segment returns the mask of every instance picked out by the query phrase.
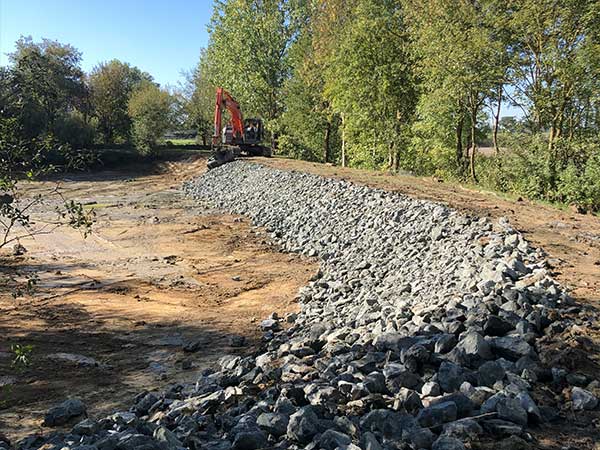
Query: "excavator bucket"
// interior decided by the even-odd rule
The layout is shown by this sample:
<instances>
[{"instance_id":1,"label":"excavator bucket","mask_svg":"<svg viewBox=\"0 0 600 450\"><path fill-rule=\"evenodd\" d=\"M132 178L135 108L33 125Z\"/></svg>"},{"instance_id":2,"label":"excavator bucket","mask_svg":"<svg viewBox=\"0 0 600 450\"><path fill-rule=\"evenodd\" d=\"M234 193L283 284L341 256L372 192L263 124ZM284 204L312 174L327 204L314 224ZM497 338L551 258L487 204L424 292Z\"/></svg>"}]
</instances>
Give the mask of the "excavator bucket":
<instances>
[{"instance_id":1,"label":"excavator bucket","mask_svg":"<svg viewBox=\"0 0 600 450\"><path fill-rule=\"evenodd\" d=\"M212 157L208 160L207 165L208 170L215 168L230 162L234 161L236 157L240 155L239 147L224 146L216 149L213 153Z\"/></svg>"}]
</instances>

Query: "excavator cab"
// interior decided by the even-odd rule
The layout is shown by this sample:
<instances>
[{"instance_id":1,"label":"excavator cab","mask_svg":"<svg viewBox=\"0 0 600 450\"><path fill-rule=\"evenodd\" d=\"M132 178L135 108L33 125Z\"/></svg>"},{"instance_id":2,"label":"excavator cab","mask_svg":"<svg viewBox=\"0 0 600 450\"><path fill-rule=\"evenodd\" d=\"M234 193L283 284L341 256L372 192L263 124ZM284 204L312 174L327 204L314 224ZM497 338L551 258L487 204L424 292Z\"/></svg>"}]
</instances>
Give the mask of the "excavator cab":
<instances>
[{"instance_id":1,"label":"excavator cab","mask_svg":"<svg viewBox=\"0 0 600 450\"><path fill-rule=\"evenodd\" d=\"M260 145L264 137L264 132L262 120L258 118L250 118L244 120L243 134L240 137L236 132L233 125L230 123L223 127L221 143L225 145L240 145L243 147Z\"/></svg>"},{"instance_id":2,"label":"excavator cab","mask_svg":"<svg viewBox=\"0 0 600 450\"><path fill-rule=\"evenodd\" d=\"M249 145L258 145L262 142L264 135L263 124L261 119L257 118L249 118L244 120L244 144Z\"/></svg>"}]
</instances>

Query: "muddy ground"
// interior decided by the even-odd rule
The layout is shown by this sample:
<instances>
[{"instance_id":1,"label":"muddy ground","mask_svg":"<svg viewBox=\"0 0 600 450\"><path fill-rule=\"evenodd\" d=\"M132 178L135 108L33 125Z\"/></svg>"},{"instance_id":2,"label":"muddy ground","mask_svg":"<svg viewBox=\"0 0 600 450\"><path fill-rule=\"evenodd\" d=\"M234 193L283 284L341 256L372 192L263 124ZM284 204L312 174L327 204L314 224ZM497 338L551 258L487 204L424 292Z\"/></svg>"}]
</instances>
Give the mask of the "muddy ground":
<instances>
[{"instance_id":1,"label":"muddy ground","mask_svg":"<svg viewBox=\"0 0 600 450\"><path fill-rule=\"evenodd\" d=\"M20 257L6 256L0 264L5 274L17 268L20 274L35 271L40 279L35 294L14 300L5 287L0 295L0 386L8 373L16 383L0 388L0 429L15 439L38 429L47 408L69 396L79 396L87 403L90 415L97 416L129 404L133 396L144 389L159 388L176 381L195 379L196 374L226 353L253 352L259 342L258 321L275 311L282 315L298 308L293 299L299 287L305 284L316 270L316 262L285 254L269 246L263 234L244 219L206 210L183 198L179 189L182 181L205 170L204 158L194 158L158 166L71 176L61 181L64 193L80 200L98 212L93 235L84 241L77 231L63 228L52 234L22 241L28 252ZM262 158L255 161L287 170L300 170L400 192L418 198L438 201L479 216L506 217L535 245L547 250L554 275L583 306L583 314L600 310L600 218L521 200L513 200L437 180L370 172L275 158L268 161ZM562 364L597 378L600 371L600 329L597 321L584 328L566 331L557 339L543 342L543 357L548 365ZM544 448L593 448L600 439L600 417L595 414L571 416L564 426L542 427L534 433ZM10 366L10 344L34 345L30 368L17 373ZM83 355L93 359L93 365L76 364L52 355L58 353ZM246 336L248 343L243 347L232 347L231 336ZM53 186L49 181L28 187L33 194ZM182 351L187 342L197 342L197 352ZM548 401L563 401L556 393L546 392ZM54 211L50 203L40 213L49 217Z\"/></svg>"},{"instance_id":2,"label":"muddy ground","mask_svg":"<svg viewBox=\"0 0 600 450\"><path fill-rule=\"evenodd\" d=\"M48 408L70 396L79 396L87 405L89 414L96 417L121 407L129 407L133 396L145 389L152 390L174 382L195 380L199 370L208 367L225 354L252 352L260 339L257 324L273 312L283 315L298 308L293 298L317 268L314 262L279 252L267 244L264 237L244 219L204 210L183 197L180 190L182 180L205 171L205 161L192 159L147 170L138 169L74 175L60 181L66 197L78 199L97 212L97 221L90 237L84 240L79 232L65 227L46 235L20 241L28 251L24 256L10 257L5 254L1 265L5 276L16 267L21 277L34 271L40 277L34 295L14 299L5 285L0 298L0 383L0 429L13 439L39 430L43 415ZM11 369L12 344L33 345L30 368L20 372ZM55 184L48 182L27 187L31 194L45 192ZM49 203L35 216L52 218L55 204ZM232 347L232 336L244 336L248 342L242 347ZM61 352L94 359L74 362ZM189 342L196 343L197 351L187 353L182 348Z\"/></svg>"}]
</instances>

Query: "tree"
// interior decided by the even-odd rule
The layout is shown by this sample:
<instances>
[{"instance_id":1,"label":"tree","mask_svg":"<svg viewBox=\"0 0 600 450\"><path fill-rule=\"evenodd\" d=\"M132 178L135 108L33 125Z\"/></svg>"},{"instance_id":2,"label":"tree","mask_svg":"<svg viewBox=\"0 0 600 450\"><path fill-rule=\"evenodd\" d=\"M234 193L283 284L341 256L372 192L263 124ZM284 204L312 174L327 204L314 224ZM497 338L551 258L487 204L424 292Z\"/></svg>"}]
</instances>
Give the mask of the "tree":
<instances>
[{"instance_id":1,"label":"tree","mask_svg":"<svg viewBox=\"0 0 600 450\"><path fill-rule=\"evenodd\" d=\"M339 40L330 54L330 61L325 70L325 96L329 99L334 110L344 117L344 126L349 136L349 150L357 163L373 167L384 166L394 170L399 169L401 149L406 145L405 133L412 119L417 93L403 10L395 0L362 0L349 3L346 11L348 15L338 30Z\"/></svg>"},{"instance_id":2,"label":"tree","mask_svg":"<svg viewBox=\"0 0 600 450\"><path fill-rule=\"evenodd\" d=\"M332 110L328 101L324 96L324 86L323 65L317 61L315 47L317 40L314 30L318 8L301 5L296 8L295 13L298 30L288 52L288 62L291 68L290 76L285 82L283 87L284 99L284 111L279 123L282 135L280 139L280 146L283 151L292 156L303 159L327 162L335 161L335 156L337 144L336 134L339 120Z\"/></svg>"},{"instance_id":3,"label":"tree","mask_svg":"<svg viewBox=\"0 0 600 450\"><path fill-rule=\"evenodd\" d=\"M237 99L246 115L257 115L267 120L267 124L282 113L281 89L289 71L286 60L287 52L293 30L293 22L290 18L290 6L287 0L215 0L213 10L213 14L209 27L210 38L207 50L210 83L227 89Z\"/></svg>"},{"instance_id":4,"label":"tree","mask_svg":"<svg viewBox=\"0 0 600 450\"><path fill-rule=\"evenodd\" d=\"M566 160L560 158L555 143L565 135L573 137L586 128L585 108L597 106L597 94L600 87L600 9L598 2L587 0L512 0L506 18L510 28L514 58L510 73L516 92L515 101L528 111L536 133L548 131L548 149L550 153L551 184L555 183L558 164L565 166Z\"/></svg>"},{"instance_id":5,"label":"tree","mask_svg":"<svg viewBox=\"0 0 600 450\"><path fill-rule=\"evenodd\" d=\"M11 64L12 80L15 100L19 107L14 113L18 120L24 134L29 138L33 138L42 134L52 132L61 118L73 111L80 111L86 119L89 115L89 97L84 74L80 67L81 53L72 46L45 39L38 43L33 42L31 37L22 37L16 43L16 51L9 55Z\"/></svg>"},{"instance_id":6,"label":"tree","mask_svg":"<svg viewBox=\"0 0 600 450\"><path fill-rule=\"evenodd\" d=\"M464 132L465 125L469 131L466 141L468 150L468 168L472 180L476 180L475 166L476 140L480 113L485 101L495 89L502 78L503 65L499 63L498 57L503 54L502 43L495 38L494 31L485 20L486 2L478 2L442 0L429 0L425 2L412 1L409 9L413 23L412 32L415 39L415 51L419 57L423 94L420 99L419 110L421 120L431 121L430 125L422 124L419 128L443 137L443 145L447 145L453 129L456 166L460 174L465 172Z\"/></svg>"},{"instance_id":7,"label":"tree","mask_svg":"<svg viewBox=\"0 0 600 450\"><path fill-rule=\"evenodd\" d=\"M160 89L155 83L144 81L132 94L128 104L128 111L133 125L132 130L133 140L140 153L147 154L155 150L157 144L172 123L173 115L173 98L167 91Z\"/></svg>"},{"instance_id":8,"label":"tree","mask_svg":"<svg viewBox=\"0 0 600 450\"><path fill-rule=\"evenodd\" d=\"M214 131L213 127L216 90L209 77L209 63L206 51L202 50L199 62L194 70L188 78L186 90L184 108L187 115L187 123L186 125L197 130L202 140L203 145L207 145Z\"/></svg>"},{"instance_id":9,"label":"tree","mask_svg":"<svg viewBox=\"0 0 600 450\"><path fill-rule=\"evenodd\" d=\"M22 103L20 92L15 92L14 88L15 72L8 68L0 68L0 226L0 248L17 242L23 237L49 233L59 226L66 224L82 229L85 235L89 232L93 219L93 212L84 210L81 204L65 199L57 186L31 198L23 199L21 186L24 180L32 180L40 175L50 173L56 169L48 161L49 153L61 153L67 160L67 166L77 165L76 158L70 159L74 154L68 151L68 144L62 144L46 133L33 137L28 137L32 129L26 129L21 121L23 117L19 114ZM32 220L30 214L36 205L53 197L57 204L57 218L53 220Z\"/></svg>"},{"instance_id":10,"label":"tree","mask_svg":"<svg viewBox=\"0 0 600 450\"><path fill-rule=\"evenodd\" d=\"M131 122L128 112L128 105L132 92L144 81L152 82L152 77L139 69L115 59L108 62L101 63L94 68L89 77L89 81L94 114L98 121L98 128L103 138L104 143L126 142L130 140Z\"/></svg>"}]
</instances>

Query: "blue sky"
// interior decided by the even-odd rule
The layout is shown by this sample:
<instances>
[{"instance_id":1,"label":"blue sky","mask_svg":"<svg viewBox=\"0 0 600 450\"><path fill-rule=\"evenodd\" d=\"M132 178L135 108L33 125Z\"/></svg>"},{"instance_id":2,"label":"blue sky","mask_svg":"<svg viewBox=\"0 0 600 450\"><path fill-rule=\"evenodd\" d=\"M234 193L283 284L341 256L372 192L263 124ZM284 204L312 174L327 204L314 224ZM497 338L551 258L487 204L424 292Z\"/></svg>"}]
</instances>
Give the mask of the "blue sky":
<instances>
[{"instance_id":1,"label":"blue sky","mask_svg":"<svg viewBox=\"0 0 600 450\"><path fill-rule=\"evenodd\" d=\"M180 71L191 69L198 61L200 49L206 46L208 37L206 26L210 19L213 2L206 0L12 0L0 0L0 65L8 64L6 54L14 50L14 42L22 35L31 35L36 42L43 37L57 40L62 43L69 43L82 52L82 66L87 72L99 62L115 58L130 63L151 74L160 85L174 84L183 79Z\"/></svg>"}]
</instances>

